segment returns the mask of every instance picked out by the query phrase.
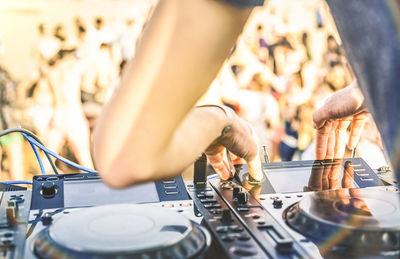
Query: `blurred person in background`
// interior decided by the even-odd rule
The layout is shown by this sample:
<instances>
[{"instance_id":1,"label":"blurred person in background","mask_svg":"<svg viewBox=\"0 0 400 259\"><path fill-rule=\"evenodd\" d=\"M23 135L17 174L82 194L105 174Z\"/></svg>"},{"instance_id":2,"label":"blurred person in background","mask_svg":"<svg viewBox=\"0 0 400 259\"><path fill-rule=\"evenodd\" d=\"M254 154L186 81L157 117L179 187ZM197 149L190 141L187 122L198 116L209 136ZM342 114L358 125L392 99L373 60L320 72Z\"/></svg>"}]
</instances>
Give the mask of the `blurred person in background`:
<instances>
[{"instance_id":1,"label":"blurred person in background","mask_svg":"<svg viewBox=\"0 0 400 259\"><path fill-rule=\"evenodd\" d=\"M17 89L17 83L3 66L0 65L0 130L4 130L9 128L18 127L23 120L22 104L19 97L21 93ZM24 159L22 147L23 141L22 135L18 134L11 134L0 138L0 174L6 166L11 180L19 180L23 179L24 173L24 168L23 163ZM0 34L0 64L2 55L5 50L5 44ZM3 159L7 157L7 160ZM4 177L2 174L0 177Z\"/></svg>"},{"instance_id":2,"label":"blurred person in background","mask_svg":"<svg viewBox=\"0 0 400 259\"><path fill-rule=\"evenodd\" d=\"M48 74L50 85L54 94L54 113L50 123L51 127L48 133L48 148L57 153L59 152L67 140L70 145L71 150L79 163L87 167L92 167L92 162L90 154L90 138L88 122L83 111L80 96L80 84L82 73L86 68L87 64L86 60L79 60L74 50L61 50L58 54L58 58L49 69Z\"/></svg>"}]
</instances>

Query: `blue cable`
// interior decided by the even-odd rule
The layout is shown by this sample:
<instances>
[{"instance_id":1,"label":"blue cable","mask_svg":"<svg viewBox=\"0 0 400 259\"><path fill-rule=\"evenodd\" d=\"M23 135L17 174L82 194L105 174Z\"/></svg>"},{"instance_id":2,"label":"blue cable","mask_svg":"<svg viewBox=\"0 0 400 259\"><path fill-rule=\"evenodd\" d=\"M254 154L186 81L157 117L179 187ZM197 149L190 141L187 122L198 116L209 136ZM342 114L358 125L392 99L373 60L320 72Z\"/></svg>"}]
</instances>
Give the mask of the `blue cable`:
<instances>
[{"instance_id":1,"label":"blue cable","mask_svg":"<svg viewBox=\"0 0 400 259\"><path fill-rule=\"evenodd\" d=\"M207 178L207 180L213 179L218 177L218 175L216 174L211 174L213 175L208 175Z\"/></svg>"},{"instance_id":2,"label":"blue cable","mask_svg":"<svg viewBox=\"0 0 400 259\"><path fill-rule=\"evenodd\" d=\"M63 162L80 170L83 171L90 173L98 173L97 171L89 168L84 167L69 160L63 157L58 155L52 151L48 149L29 136L23 134L25 138L27 138L29 142L31 142L36 146L46 153L47 153Z\"/></svg>"},{"instance_id":3,"label":"blue cable","mask_svg":"<svg viewBox=\"0 0 400 259\"><path fill-rule=\"evenodd\" d=\"M39 164L42 175L45 175L45 171L42 161L38 152L35 146L30 140L31 139L28 139L26 134L25 133L21 133L26 139L27 137L27 139L31 146L34 152Z\"/></svg>"},{"instance_id":4,"label":"blue cable","mask_svg":"<svg viewBox=\"0 0 400 259\"><path fill-rule=\"evenodd\" d=\"M4 182L0 182L0 183L7 184L32 184L32 181L2 181Z\"/></svg>"}]
</instances>

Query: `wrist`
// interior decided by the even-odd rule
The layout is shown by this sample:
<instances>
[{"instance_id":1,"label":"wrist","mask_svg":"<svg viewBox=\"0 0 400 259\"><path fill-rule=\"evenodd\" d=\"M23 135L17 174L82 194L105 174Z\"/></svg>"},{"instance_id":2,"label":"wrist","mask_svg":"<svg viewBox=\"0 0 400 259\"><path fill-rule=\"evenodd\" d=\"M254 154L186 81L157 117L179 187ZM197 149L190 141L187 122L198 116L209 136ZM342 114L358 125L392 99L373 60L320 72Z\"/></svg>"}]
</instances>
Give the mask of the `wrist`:
<instances>
[{"instance_id":1,"label":"wrist","mask_svg":"<svg viewBox=\"0 0 400 259\"><path fill-rule=\"evenodd\" d=\"M213 104L206 104L208 105L204 105L196 106L196 108L206 108L215 110L219 110L218 115L219 113L220 118L224 120L224 121L220 136L218 138L222 137L231 131L234 119L234 114L233 110L226 106Z\"/></svg>"}]
</instances>

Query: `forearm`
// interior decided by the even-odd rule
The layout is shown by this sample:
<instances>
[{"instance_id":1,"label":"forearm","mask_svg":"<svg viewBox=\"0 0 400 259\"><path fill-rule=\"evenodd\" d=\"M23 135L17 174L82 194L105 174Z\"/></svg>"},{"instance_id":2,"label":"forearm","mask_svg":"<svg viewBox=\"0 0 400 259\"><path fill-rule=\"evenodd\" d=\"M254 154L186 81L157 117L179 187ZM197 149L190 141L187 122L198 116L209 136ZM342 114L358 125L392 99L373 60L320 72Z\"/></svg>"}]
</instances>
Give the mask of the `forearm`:
<instances>
[{"instance_id":1,"label":"forearm","mask_svg":"<svg viewBox=\"0 0 400 259\"><path fill-rule=\"evenodd\" d=\"M96 165L104 179L112 185L120 187L138 182L172 175L192 162L196 157L221 131L221 127L216 127L204 136L199 136L211 129L211 122L204 122L205 118L194 111L187 115L199 97L205 92L227 55L249 14L249 10L237 9L215 1L178 1L161 1L152 18L137 49L137 55L123 76L120 87L116 91L105 108L96 128L94 138L94 157ZM161 166L166 163L175 165L166 167L164 172ZM199 115L202 121L198 123L195 122ZM207 15L208 19L201 19L203 14Z\"/></svg>"}]
</instances>

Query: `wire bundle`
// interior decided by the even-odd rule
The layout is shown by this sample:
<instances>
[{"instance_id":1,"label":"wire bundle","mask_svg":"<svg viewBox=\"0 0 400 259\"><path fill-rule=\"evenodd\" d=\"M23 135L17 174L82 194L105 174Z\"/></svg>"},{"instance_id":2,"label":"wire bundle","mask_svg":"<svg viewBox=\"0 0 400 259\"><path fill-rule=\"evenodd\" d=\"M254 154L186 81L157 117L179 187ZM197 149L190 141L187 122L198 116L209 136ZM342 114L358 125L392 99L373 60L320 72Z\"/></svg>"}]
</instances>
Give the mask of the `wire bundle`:
<instances>
[{"instance_id":1,"label":"wire bundle","mask_svg":"<svg viewBox=\"0 0 400 259\"><path fill-rule=\"evenodd\" d=\"M4 136L11 133L17 133L15 132L21 133L24 137L30 144L34 152L39 164L42 175L45 175L45 170L37 148L43 151L47 158L55 174L58 175L58 172L56 167L50 156L51 156L63 162L64 163L74 167L82 171L90 173L97 173L97 171L80 165L69 160L57 154L45 147L38 137L30 131L22 128L21 126L17 128L13 128L5 130L0 132L0 137ZM33 184L29 181L6 181L1 183L12 184Z\"/></svg>"}]
</instances>

